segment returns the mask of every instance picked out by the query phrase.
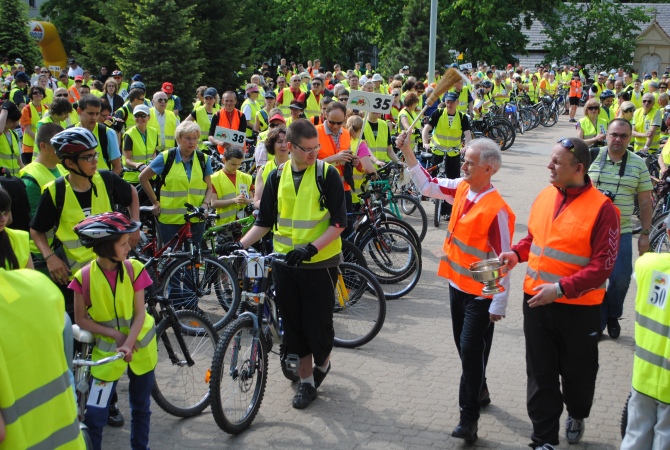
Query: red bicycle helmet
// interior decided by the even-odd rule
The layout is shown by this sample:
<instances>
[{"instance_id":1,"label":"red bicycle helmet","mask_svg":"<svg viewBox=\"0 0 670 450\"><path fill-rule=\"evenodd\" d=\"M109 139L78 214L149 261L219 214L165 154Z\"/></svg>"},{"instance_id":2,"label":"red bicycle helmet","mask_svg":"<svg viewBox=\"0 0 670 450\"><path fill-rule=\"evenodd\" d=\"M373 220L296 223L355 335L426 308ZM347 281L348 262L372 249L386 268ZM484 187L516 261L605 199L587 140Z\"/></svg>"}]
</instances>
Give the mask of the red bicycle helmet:
<instances>
[{"instance_id":1,"label":"red bicycle helmet","mask_svg":"<svg viewBox=\"0 0 670 450\"><path fill-rule=\"evenodd\" d=\"M123 234L133 233L139 229L140 225L135 223L119 212L108 212L88 217L76 225L74 229L80 240L83 245L88 248L93 247L95 244L114 239Z\"/></svg>"}]
</instances>

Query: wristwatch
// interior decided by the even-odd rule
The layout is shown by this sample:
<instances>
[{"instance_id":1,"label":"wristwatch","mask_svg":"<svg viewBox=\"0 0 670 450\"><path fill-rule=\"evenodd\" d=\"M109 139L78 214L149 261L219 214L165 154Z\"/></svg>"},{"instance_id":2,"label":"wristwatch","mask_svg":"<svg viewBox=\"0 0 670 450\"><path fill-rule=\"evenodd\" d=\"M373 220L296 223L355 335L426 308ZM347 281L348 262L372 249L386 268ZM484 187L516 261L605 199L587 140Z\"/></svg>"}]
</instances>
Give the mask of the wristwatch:
<instances>
[{"instance_id":1,"label":"wristwatch","mask_svg":"<svg viewBox=\"0 0 670 450\"><path fill-rule=\"evenodd\" d=\"M648 229L645 229L641 230L640 234L643 235L648 235L650 234L650 230Z\"/></svg>"},{"instance_id":2,"label":"wristwatch","mask_svg":"<svg viewBox=\"0 0 670 450\"><path fill-rule=\"evenodd\" d=\"M564 295L561 289L559 281L555 283L556 288L556 292L557 298L563 298L564 296Z\"/></svg>"}]
</instances>

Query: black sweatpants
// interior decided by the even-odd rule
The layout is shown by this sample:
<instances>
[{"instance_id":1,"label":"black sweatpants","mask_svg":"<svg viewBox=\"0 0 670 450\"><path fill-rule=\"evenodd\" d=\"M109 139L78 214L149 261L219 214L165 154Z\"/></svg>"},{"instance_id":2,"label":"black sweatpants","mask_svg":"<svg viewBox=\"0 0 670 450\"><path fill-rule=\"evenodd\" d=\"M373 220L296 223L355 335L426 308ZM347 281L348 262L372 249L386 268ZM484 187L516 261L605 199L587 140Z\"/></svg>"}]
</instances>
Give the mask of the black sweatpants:
<instances>
[{"instance_id":1,"label":"black sweatpants","mask_svg":"<svg viewBox=\"0 0 670 450\"><path fill-rule=\"evenodd\" d=\"M289 354L296 354L301 358L313 353L314 362L318 366L322 366L332 350L334 339L333 314L335 298L335 286L338 272L338 268L316 269L292 268L277 264L273 267L275 280L277 303L282 320L285 342Z\"/></svg>"},{"instance_id":2,"label":"black sweatpants","mask_svg":"<svg viewBox=\"0 0 670 450\"><path fill-rule=\"evenodd\" d=\"M527 410L533 426L532 441L539 444L559 445L560 418L564 402L568 412L573 418L582 419L589 416L593 401L598 367L598 339L600 306L587 306L556 303L530 308L526 301L533 296L524 293L523 311L524 315L524 331L526 343L527 385Z\"/></svg>"}]
</instances>

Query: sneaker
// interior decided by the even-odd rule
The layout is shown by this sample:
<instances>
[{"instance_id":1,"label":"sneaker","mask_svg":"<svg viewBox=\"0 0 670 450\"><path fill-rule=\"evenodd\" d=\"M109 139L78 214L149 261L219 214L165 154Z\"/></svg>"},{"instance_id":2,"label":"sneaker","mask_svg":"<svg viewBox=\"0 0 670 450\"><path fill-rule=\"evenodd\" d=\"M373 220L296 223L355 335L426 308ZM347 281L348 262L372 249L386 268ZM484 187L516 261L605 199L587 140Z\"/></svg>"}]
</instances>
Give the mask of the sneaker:
<instances>
[{"instance_id":1,"label":"sneaker","mask_svg":"<svg viewBox=\"0 0 670 450\"><path fill-rule=\"evenodd\" d=\"M313 369L313 375L315 384L315 388L319 388L331 368L331 363L329 362L327 370L323 372L315 365Z\"/></svg>"},{"instance_id":2,"label":"sneaker","mask_svg":"<svg viewBox=\"0 0 670 450\"><path fill-rule=\"evenodd\" d=\"M294 408L299 409L304 409L308 407L311 403L311 402L317 398L317 393L315 387L308 383L300 383L297 394L294 396L292 404Z\"/></svg>"},{"instance_id":3,"label":"sneaker","mask_svg":"<svg viewBox=\"0 0 670 450\"><path fill-rule=\"evenodd\" d=\"M483 388L480 392L479 399L479 403L481 408L488 406L491 402L491 400L489 392L487 388Z\"/></svg>"},{"instance_id":4,"label":"sneaker","mask_svg":"<svg viewBox=\"0 0 670 450\"><path fill-rule=\"evenodd\" d=\"M553 445L546 443L541 446L533 448L535 449L533 450L555 450L555 448Z\"/></svg>"},{"instance_id":5,"label":"sneaker","mask_svg":"<svg viewBox=\"0 0 670 450\"><path fill-rule=\"evenodd\" d=\"M571 123L575 123L578 122L574 119L570 119L569 122Z\"/></svg>"},{"instance_id":6,"label":"sneaker","mask_svg":"<svg viewBox=\"0 0 670 450\"><path fill-rule=\"evenodd\" d=\"M452 432L451 436L456 438L463 439L467 442L471 443L476 441L478 438L477 434L478 428L477 422L470 422L461 420L456 428Z\"/></svg>"},{"instance_id":7,"label":"sneaker","mask_svg":"<svg viewBox=\"0 0 670 450\"><path fill-rule=\"evenodd\" d=\"M620 321L616 318L609 317L607 320L607 330L609 335L612 339L616 339L620 336L621 328L619 322Z\"/></svg>"},{"instance_id":8,"label":"sneaker","mask_svg":"<svg viewBox=\"0 0 670 450\"><path fill-rule=\"evenodd\" d=\"M110 404L109 409L109 414L107 422L108 425L114 427L122 427L124 424L124 418L119 409L116 403Z\"/></svg>"},{"instance_id":9,"label":"sneaker","mask_svg":"<svg viewBox=\"0 0 670 450\"><path fill-rule=\"evenodd\" d=\"M583 419L576 419L568 416L566 423L566 438L569 444L575 444L579 442L583 435L585 427Z\"/></svg>"}]
</instances>

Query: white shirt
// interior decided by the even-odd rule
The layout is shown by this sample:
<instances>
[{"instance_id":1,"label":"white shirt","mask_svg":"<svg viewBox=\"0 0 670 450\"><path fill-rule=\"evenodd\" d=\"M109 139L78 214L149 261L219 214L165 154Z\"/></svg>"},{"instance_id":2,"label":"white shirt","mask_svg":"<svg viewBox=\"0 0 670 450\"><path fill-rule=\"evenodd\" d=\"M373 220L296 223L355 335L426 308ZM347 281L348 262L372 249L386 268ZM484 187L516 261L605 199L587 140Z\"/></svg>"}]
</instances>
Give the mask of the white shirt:
<instances>
[{"instance_id":1,"label":"white shirt","mask_svg":"<svg viewBox=\"0 0 670 450\"><path fill-rule=\"evenodd\" d=\"M82 68L79 66L75 67L74 69L70 67L68 71L68 76L72 78L72 77L79 76L77 75L83 76L84 72L83 68Z\"/></svg>"}]
</instances>

